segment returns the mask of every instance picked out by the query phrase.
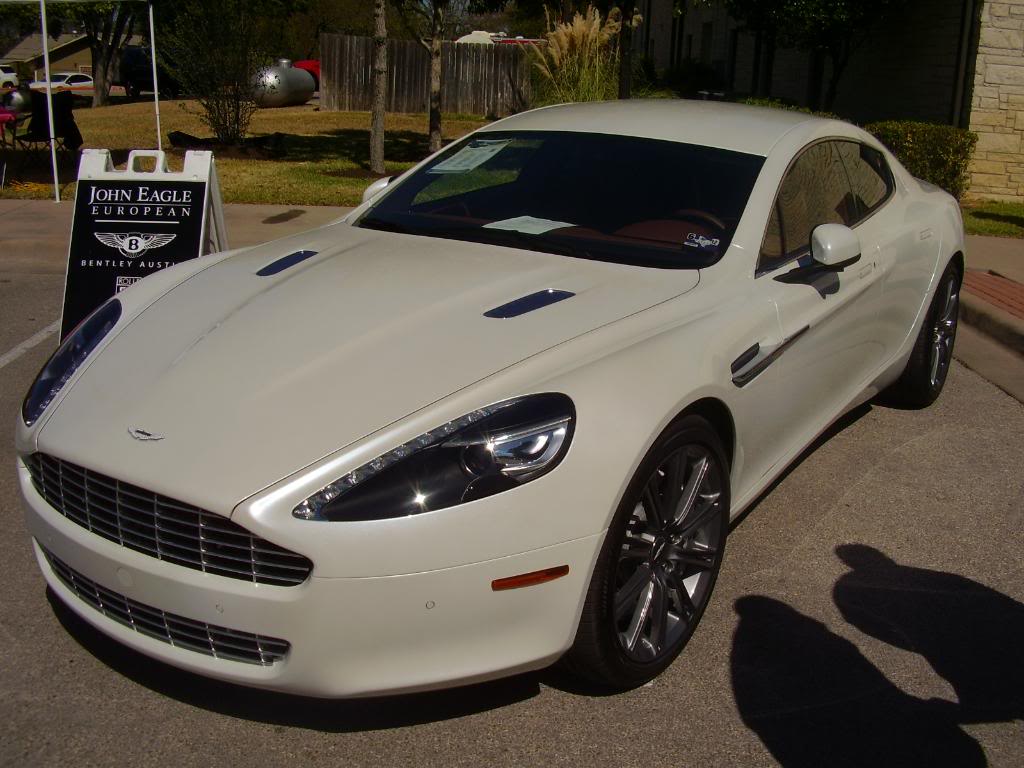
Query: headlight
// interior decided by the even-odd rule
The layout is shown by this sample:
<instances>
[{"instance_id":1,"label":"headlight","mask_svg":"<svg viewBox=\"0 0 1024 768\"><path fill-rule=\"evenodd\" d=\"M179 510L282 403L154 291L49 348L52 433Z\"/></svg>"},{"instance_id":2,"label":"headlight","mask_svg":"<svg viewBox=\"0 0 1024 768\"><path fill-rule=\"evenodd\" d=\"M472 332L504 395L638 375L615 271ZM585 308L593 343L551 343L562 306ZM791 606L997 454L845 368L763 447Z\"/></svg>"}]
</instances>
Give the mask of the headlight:
<instances>
[{"instance_id":1,"label":"headlight","mask_svg":"<svg viewBox=\"0 0 1024 768\"><path fill-rule=\"evenodd\" d=\"M116 299L110 299L85 319L62 343L37 376L23 402L22 415L27 426L31 426L38 418L92 351L116 324L122 312L121 303Z\"/></svg>"},{"instance_id":2,"label":"headlight","mask_svg":"<svg viewBox=\"0 0 1024 768\"><path fill-rule=\"evenodd\" d=\"M422 435L365 464L306 499L293 510L294 517L307 520L360 521L401 517L439 510L508 490L536 479L558 465L568 449L574 425L574 405L566 395L551 393L514 399L483 408Z\"/></svg>"}]
</instances>

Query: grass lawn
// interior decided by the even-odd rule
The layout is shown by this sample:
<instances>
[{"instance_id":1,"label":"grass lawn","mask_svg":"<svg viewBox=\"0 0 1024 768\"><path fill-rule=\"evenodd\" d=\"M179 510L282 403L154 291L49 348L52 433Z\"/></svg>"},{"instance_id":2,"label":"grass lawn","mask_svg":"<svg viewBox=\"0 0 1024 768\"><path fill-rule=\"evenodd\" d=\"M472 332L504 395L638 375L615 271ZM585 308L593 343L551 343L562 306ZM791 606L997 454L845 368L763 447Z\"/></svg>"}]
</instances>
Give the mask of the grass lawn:
<instances>
[{"instance_id":1,"label":"grass lawn","mask_svg":"<svg viewBox=\"0 0 1024 768\"><path fill-rule=\"evenodd\" d=\"M998 201L970 201L962 205L965 228L969 234L1024 238L1024 204Z\"/></svg>"},{"instance_id":2,"label":"grass lawn","mask_svg":"<svg viewBox=\"0 0 1024 768\"><path fill-rule=\"evenodd\" d=\"M283 132L285 156L268 160L214 156L225 203L267 203L321 205L356 205L363 190L374 177L368 170L370 113L319 112L314 105L300 107L256 110L250 129L253 136ZM155 146L155 123L151 101L75 110L75 117L88 148L110 148L115 161L123 164L130 149ZM388 114L386 121L385 163L389 174L405 170L428 154L427 119L425 114ZM8 184L0 193L0 198L46 198L52 195L52 173L48 163L43 167L8 172ZM161 101L161 120L167 149L166 134L176 130L199 136L212 135L197 117L198 106L192 101ZM444 137L450 139L458 138L486 123L484 119L466 115L445 116L443 122ZM62 198L73 198L77 167L71 166L61 169ZM173 149L167 162L173 170L181 170L184 153Z\"/></svg>"}]
</instances>

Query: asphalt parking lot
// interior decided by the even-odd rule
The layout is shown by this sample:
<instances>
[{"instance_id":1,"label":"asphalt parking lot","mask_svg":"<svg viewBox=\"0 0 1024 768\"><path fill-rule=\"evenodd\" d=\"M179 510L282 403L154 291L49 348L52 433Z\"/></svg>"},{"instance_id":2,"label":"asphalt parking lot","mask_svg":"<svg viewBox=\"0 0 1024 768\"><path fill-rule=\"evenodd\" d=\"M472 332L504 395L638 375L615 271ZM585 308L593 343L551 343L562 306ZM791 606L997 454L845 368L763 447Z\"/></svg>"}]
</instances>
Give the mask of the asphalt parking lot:
<instances>
[{"instance_id":1,"label":"asphalt parking lot","mask_svg":"<svg viewBox=\"0 0 1024 768\"><path fill-rule=\"evenodd\" d=\"M682 658L650 686L611 697L579 689L554 670L463 689L387 699L333 702L287 697L215 683L159 664L111 643L50 598L32 556L15 485L11 433L24 392L56 341L52 335L14 355L7 354L58 319L63 279L60 260L0 259L0 426L0 525L0 577L5 587L0 605L0 765L262 766L347 765L879 766L1024 766L1024 406L958 363L935 407L914 413L869 404L848 415L793 467L733 529L720 581L704 620Z\"/></svg>"}]
</instances>

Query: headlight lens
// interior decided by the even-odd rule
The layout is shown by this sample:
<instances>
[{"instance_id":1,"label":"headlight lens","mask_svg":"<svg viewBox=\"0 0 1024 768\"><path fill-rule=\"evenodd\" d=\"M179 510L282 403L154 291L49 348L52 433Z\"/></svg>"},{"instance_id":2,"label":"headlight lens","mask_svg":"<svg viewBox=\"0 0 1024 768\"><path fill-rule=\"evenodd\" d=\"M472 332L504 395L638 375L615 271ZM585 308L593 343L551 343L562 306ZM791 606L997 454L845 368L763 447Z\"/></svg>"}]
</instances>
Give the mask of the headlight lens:
<instances>
[{"instance_id":1,"label":"headlight lens","mask_svg":"<svg viewBox=\"0 0 1024 768\"><path fill-rule=\"evenodd\" d=\"M442 509L502 492L533 480L552 470L563 459L571 440L575 418L572 401L564 394L549 393L514 399L483 408L422 435L365 464L306 499L293 510L294 517L307 520L362 521L401 517Z\"/></svg>"},{"instance_id":2,"label":"headlight lens","mask_svg":"<svg viewBox=\"0 0 1024 768\"><path fill-rule=\"evenodd\" d=\"M26 425L31 427L92 351L116 324L121 315L121 303L116 299L110 299L85 319L62 343L37 376L23 402L22 415Z\"/></svg>"}]
</instances>

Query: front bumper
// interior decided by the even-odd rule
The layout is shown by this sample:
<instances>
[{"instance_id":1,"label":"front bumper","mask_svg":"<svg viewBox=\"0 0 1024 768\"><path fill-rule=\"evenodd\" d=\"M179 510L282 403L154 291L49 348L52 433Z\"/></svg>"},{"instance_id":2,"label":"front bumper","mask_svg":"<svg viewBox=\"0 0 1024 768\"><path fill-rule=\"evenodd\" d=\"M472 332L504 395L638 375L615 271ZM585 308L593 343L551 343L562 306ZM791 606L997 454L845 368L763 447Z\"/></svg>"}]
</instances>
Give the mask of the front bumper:
<instances>
[{"instance_id":1,"label":"front bumper","mask_svg":"<svg viewBox=\"0 0 1024 768\"><path fill-rule=\"evenodd\" d=\"M311 578L298 586L284 587L248 583L166 563L97 536L58 513L35 491L26 467L19 461L18 472L26 513L39 565L50 588L74 611L100 631L146 655L196 673L236 683L313 696L340 697L406 692L474 682L547 666L572 644L592 566L604 536L599 534L511 556L432 571L393 576L353 578ZM125 598L196 622L286 640L291 646L283 660L264 666L210 656L145 635L108 617L72 592L52 569L41 546L80 575ZM493 580L568 563L568 576L529 588L497 592L490 589Z\"/></svg>"}]
</instances>

